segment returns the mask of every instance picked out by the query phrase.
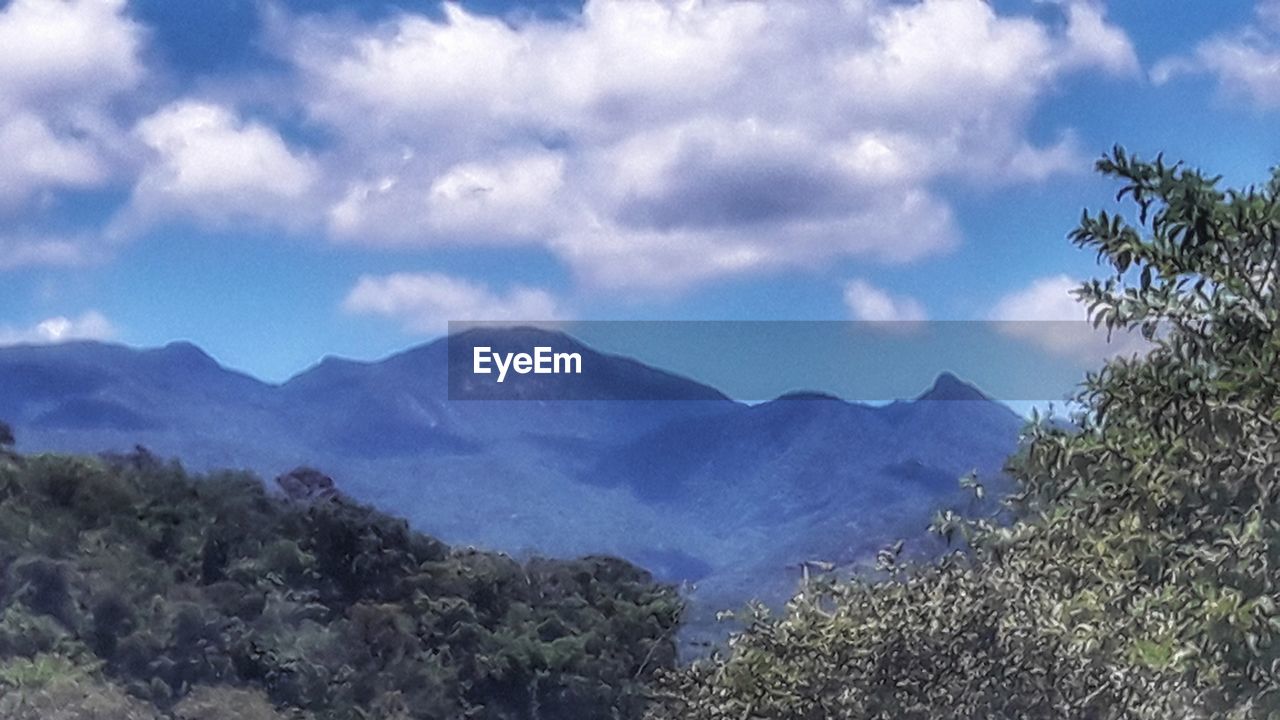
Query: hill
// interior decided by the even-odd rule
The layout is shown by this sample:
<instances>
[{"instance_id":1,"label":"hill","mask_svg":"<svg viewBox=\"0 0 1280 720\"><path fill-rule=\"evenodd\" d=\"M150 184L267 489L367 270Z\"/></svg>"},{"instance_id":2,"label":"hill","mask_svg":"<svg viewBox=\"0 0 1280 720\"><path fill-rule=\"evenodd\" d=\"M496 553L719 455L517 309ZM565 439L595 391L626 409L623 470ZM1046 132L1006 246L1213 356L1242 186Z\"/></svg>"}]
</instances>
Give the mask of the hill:
<instances>
[{"instance_id":1,"label":"hill","mask_svg":"<svg viewBox=\"0 0 1280 720\"><path fill-rule=\"evenodd\" d=\"M641 688L658 669L673 667L680 606L675 590L622 560L598 556L574 560L516 560L504 555L455 548L409 529L406 523L331 493L304 500L269 495L257 477L234 472L194 477L143 452L100 459L57 455L0 457L0 716L17 720L53 717L224 720L475 717L516 718L640 717L645 701Z\"/></svg>"},{"instance_id":2,"label":"hill","mask_svg":"<svg viewBox=\"0 0 1280 720\"><path fill-rule=\"evenodd\" d=\"M407 518L413 527L450 541L525 555L614 554L650 568L664 581L685 583L703 617L754 598L779 602L793 589L799 563L815 559L843 565L859 564L897 537L919 537L936 511L964 502L956 480L975 469L997 484L1003 460L1015 449L1022 418L948 374L917 398L875 408L813 393L796 393L759 405L739 404L706 385L621 357L600 353L563 334L527 329L477 330L417 347L374 363L328 359L280 385L269 385L226 369L189 344L144 351L93 343L0 349L0 416L12 422L24 451L124 452L139 444L198 470L237 466L271 477L305 461L325 469L347 495ZM527 376L541 384L489 385L478 400L449 400L449 368L468 347L482 343L498 349L544 344L581 352L592 371L581 376Z\"/></svg>"}]
</instances>

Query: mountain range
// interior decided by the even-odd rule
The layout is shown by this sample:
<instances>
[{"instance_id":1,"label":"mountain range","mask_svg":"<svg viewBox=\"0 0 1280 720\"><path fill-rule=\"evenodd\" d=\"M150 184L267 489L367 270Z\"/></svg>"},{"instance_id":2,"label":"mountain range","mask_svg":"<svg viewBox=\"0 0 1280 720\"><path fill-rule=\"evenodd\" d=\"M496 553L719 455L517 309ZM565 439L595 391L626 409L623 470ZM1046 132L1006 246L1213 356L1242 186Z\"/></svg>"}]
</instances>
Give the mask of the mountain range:
<instances>
[{"instance_id":1,"label":"mountain range","mask_svg":"<svg viewBox=\"0 0 1280 720\"><path fill-rule=\"evenodd\" d=\"M1015 450L1023 418L946 372L917 398L873 406L802 391L759 404L738 403L711 387L624 357L600 353L561 333L533 328L472 329L371 363L330 358L278 385L224 368L194 345L181 342L150 350L93 342L0 348L0 418L13 425L21 451L121 452L141 445L157 455L176 457L191 469L244 468L270 478L305 463L332 475L340 492L407 518L414 527L449 541L525 555L616 554L648 568L661 579L684 584L692 600L695 627L718 609L736 608L752 598L776 603L793 591L802 562L817 561L856 566L897 538L919 538L936 510L967 504L957 478L973 470L998 486L1002 462ZM528 375L520 383L485 385L479 399L449 399L449 380L470 347L482 344L497 350L545 345L581 354L588 372L576 376Z\"/></svg>"}]
</instances>

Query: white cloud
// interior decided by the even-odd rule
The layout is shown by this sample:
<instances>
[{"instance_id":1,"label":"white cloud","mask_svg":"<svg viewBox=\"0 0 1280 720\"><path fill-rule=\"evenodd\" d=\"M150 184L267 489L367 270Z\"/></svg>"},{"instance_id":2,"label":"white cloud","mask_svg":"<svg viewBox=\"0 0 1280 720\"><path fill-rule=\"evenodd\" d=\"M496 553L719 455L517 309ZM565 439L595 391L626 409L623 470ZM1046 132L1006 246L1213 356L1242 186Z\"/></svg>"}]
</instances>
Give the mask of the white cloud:
<instances>
[{"instance_id":1,"label":"white cloud","mask_svg":"<svg viewBox=\"0 0 1280 720\"><path fill-rule=\"evenodd\" d=\"M1256 21L1232 32L1215 35L1199 43L1191 55L1166 57L1152 68L1152 80L1158 84L1164 84L1181 75L1207 72L1215 76L1223 90L1232 95L1247 98L1261 108L1280 108L1280 3L1275 0L1260 0L1255 9Z\"/></svg>"},{"instance_id":2,"label":"white cloud","mask_svg":"<svg viewBox=\"0 0 1280 720\"><path fill-rule=\"evenodd\" d=\"M1202 44L1197 51L1197 56L1211 72L1215 73L1227 91L1250 98L1259 106L1269 108L1280 107L1280 46L1262 41L1250 35L1234 38L1218 38Z\"/></svg>"},{"instance_id":3,"label":"white cloud","mask_svg":"<svg viewBox=\"0 0 1280 720\"><path fill-rule=\"evenodd\" d=\"M406 208L397 193L398 179L389 176L376 183L358 183L348 189L344 196L329 212L330 228L338 239L359 241L371 232L390 242L415 242L425 228L434 235L448 238L452 242L477 242L529 240L545 237L556 230L552 218L564 209L559 207L557 195L563 183L564 157L552 152L542 151L489 162L463 162L448 168L431 182L420 201ZM412 212L393 227L386 227L386 213Z\"/></svg>"},{"instance_id":4,"label":"white cloud","mask_svg":"<svg viewBox=\"0 0 1280 720\"><path fill-rule=\"evenodd\" d=\"M111 101L135 87L144 74L139 58L143 30L124 15L125 0L14 0L0 10L0 158L0 209L14 209L38 193L68 187L90 187L102 184L121 170L123 134L108 108Z\"/></svg>"},{"instance_id":5,"label":"white cloud","mask_svg":"<svg viewBox=\"0 0 1280 720\"><path fill-rule=\"evenodd\" d=\"M927 319L927 314L923 305L916 299L905 296L895 296L860 279L854 279L845 284L844 291L844 303L850 314L855 320L873 322L919 322Z\"/></svg>"},{"instance_id":6,"label":"white cloud","mask_svg":"<svg viewBox=\"0 0 1280 720\"><path fill-rule=\"evenodd\" d=\"M563 311L556 299L546 290L517 286L500 293L484 285L438 273L419 274L396 273L384 276L363 275L344 300L343 307L348 313L386 317L400 321L408 331L418 333L435 333L443 331L449 321L517 321L542 322L562 319Z\"/></svg>"},{"instance_id":7,"label":"white cloud","mask_svg":"<svg viewBox=\"0 0 1280 720\"><path fill-rule=\"evenodd\" d=\"M92 142L74 137L59 137L39 115L26 112L19 112L0 118L0 156L6 159L0 166L0 199L10 203L25 199L38 189L53 187L83 187L101 183L109 173Z\"/></svg>"},{"instance_id":8,"label":"white cloud","mask_svg":"<svg viewBox=\"0 0 1280 720\"><path fill-rule=\"evenodd\" d=\"M995 305L991 313L991 319L999 321L1087 321L1087 309L1071 293L1082 284L1066 275L1056 275L1035 280L1026 287L1002 297Z\"/></svg>"},{"instance_id":9,"label":"white cloud","mask_svg":"<svg viewBox=\"0 0 1280 720\"><path fill-rule=\"evenodd\" d=\"M97 243L87 236L70 235L66 236L50 236L15 234L9 235L0 234L0 271L26 267L79 266L93 262L101 254L96 247Z\"/></svg>"},{"instance_id":10,"label":"white cloud","mask_svg":"<svg viewBox=\"0 0 1280 720\"><path fill-rule=\"evenodd\" d=\"M201 86L205 100L167 96L139 61L146 31L127 17L125 0L13 0L0 11L0 186L0 209L42 207L59 189L133 185L131 198L107 233L126 236L175 217L218 228L257 225L325 234L336 242L407 247L519 243L543 248L562 260L583 284L622 291L671 292L717 279L789 268L812 268L850 257L901 264L948 252L961 238L941 184L956 180L996 186L1088 169L1070 127L1048 144L1030 141L1027 128L1042 100L1066 74L1098 71L1125 77L1138 68L1131 44L1093 0L1063 0L1061 23L999 13L985 0L810 2L806 0L587 0L579 18L488 18L446 2L442 20L407 11L373 24L344 15L292 16L274 6L268 12L268 45L295 69L230 90L243 76L216 78ZM84 249L64 240L10 242L23 252L10 266L75 260ZM262 109L306 126L318 140L304 151Z\"/></svg>"},{"instance_id":11,"label":"white cloud","mask_svg":"<svg viewBox=\"0 0 1280 720\"><path fill-rule=\"evenodd\" d=\"M1140 64L1133 46L1123 30L1107 23L1102 2L1080 1L1063 3L1068 17L1066 32L1066 51L1058 60L1063 66L1088 67L1098 67L1117 75L1130 75L1140 72Z\"/></svg>"},{"instance_id":12,"label":"white cloud","mask_svg":"<svg viewBox=\"0 0 1280 720\"><path fill-rule=\"evenodd\" d=\"M48 344L78 340L104 340L115 336L115 329L105 316L95 310L89 310L76 317L57 316L43 320L30 327L20 328L0 325L0 345L29 344Z\"/></svg>"},{"instance_id":13,"label":"white cloud","mask_svg":"<svg viewBox=\"0 0 1280 720\"><path fill-rule=\"evenodd\" d=\"M376 25L316 18L277 20L276 41L301 76L298 105L335 140L319 162L338 188L324 187L328 231L343 241L376 244L524 243L542 245L560 257L587 283L642 289L673 289L721 277L829 262L842 256L901 263L947 251L959 241L950 208L933 190L937 181L953 177L996 185L1088 168L1067 128L1059 141L1041 147L1025 138L1030 116L1061 76L1086 69L1129 75L1138 67L1128 39L1090 2L1066 2L1060 28L1023 17L1001 16L983 0L930 0L908 5L880 0L847 3L636 0L588 0L580 17L568 22L529 18L513 21L478 16L447 3L442 22L408 12Z\"/></svg>"},{"instance_id":14,"label":"white cloud","mask_svg":"<svg viewBox=\"0 0 1280 720\"><path fill-rule=\"evenodd\" d=\"M870 33L869 43L854 41L839 49L837 73L864 102L847 103L859 113L894 116L932 126L939 120L931 114L947 108L959 118L999 127L999 111L1022 113L1029 109L1028 103L1045 92L1047 84L1064 71L1092 67L1120 75L1137 71L1136 54L1122 31L1106 23L1097 7L1086 3L1066 3L1066 24L1061 36L1050 35L1044 26L1027 18L1000 17L988 3L968 0L928 0L920 3L878 6L865 20Z\"/></svg>"},{"instance_id":15,"label":"white cloud","mask_svg":"<svg viewBox=\"0 0 1280 720\"><path fill-rule=\"evenodd\" d=\"M1089 320L1087 308L1071 293L1082 284L1064 274L1037 279L1024 288L1007 294L996 302L989 315L990 320L998 323L997 329L1008 336L1020 338L1043 350L1058 356L1093 361L1121 354L1130 354L1150 348L1137 332L1116 331L1109 339L1105 328L1095 328Z\"/></svg>"},{"instance_id":16,"label":"white cloud","mask_svg":"<svg viewBox=\"0 0 1280 720\"><path fill-rule=\"evenodd\" d=\"M638 290L677 289L720 278L768 270L779 266L818 267L834 256L853 255L888 263L909 262L949 248L957 242L949 207L927 192L905 189L901 195L878 194L853 212L832 217L765 219L755 222L719 222L638 226L616 219L591 216L550 241L555 252L579 272L579 279L597 288Z\"/></svg>"},{"instance_id":17,"label":"white cloud","mask_svg":"<svg viewBox=\"0 0 1280 720\"><path fill-rule=\"evenodd\" d=\"M138 122L135 134L153 152L135 186L132 204L122 223L145 222L160 216L174 214L200 219L216 225L233 220L268 221L294 227L310 220L306 209L309 192L317 182L319 171L310 157L293 152L275 130L261 123L242 120L232 111L220 105L187 100L171 104Z\"/></svg>"}]
</instances>

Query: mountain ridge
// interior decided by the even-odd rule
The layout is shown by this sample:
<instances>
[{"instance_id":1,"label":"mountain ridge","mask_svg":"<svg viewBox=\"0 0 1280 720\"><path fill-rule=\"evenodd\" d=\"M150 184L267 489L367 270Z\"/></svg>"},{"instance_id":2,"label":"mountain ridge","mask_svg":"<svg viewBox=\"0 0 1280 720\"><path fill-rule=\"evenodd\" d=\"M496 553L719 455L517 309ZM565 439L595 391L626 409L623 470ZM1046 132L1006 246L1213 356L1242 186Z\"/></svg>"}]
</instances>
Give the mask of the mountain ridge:
<instances>
[{"instance_id":1,"label":"mountain ridge","mask_svg":"<svg viewBox=\"0 0 1280 720\"><path fill-rule=\"evenodd\" d=\"M934 511L968 503L954 480L973 469L991 477L996 488L1004 459L1015 450L1022 418L947 372L915 399L874 406L802 389L756 405L734 401L713 387L621 356L600 353L565 335L506 335L490 329L461 340L524 345L534 336L589 353L602 379L573 390L605 397L590 402L510 399L451 401L448 389L449 338L437 339L371 362L330 357L275 385L225 367L190 342L139 350L105 342L0 349L0 417L14 426L23 451L122 452L141 444L160 456L178 457L192 469L245 468L270 478L303 463L322 467L348 495L405 517L417 528L450 542L526 554L570 556L606 552L649 565L665 580L690 583L695 601L709 611L738 606L750 599L781 600L792 590L794 563L818 557L841 565L858 564L898 537L920 538ZM644 401L638 387L684 399Z\"/></svg>"},{"instance_id":2,"label":"mountain ridge","mask_svg":"<svg viewBox=\"0 0 1280 720\"><path fill-rule=\"evenodd\" d=\"M128 353L147 358L175 358L197 367L219 370L266 387L283 388L292 384L303 384L314 375L335 372L339 367L344 371L358 371L381 366L405 364L409 360L446 347L450 338L464 338L480 332L494 332L490 329L471 328L451 336L443 336L394 351L375 359L359 359L330 353L280 381L270 381L222 362L195 343L187 340L177 340L155 346L136 346L106 340L72 340L56 343L17 343L0 346L0 355L31 353L61 355L65 352L81 353L85 352ZM997 402L970 382L963 380L950 371L939 371L929 388L912 398L898 398L893 403L929 400L968 400ZM684 375L654 368L641 361L621 355L596 350L561 331L552 331L531 327L517 326L496 331L534 331L546 337L556 337L569 340L572 349L584 349L601 357L632 363L706 388L712 395L711 399L734 400L715 387ZM779 394L758 404L787 400L831 400L872 407L880 405L850 400L823 390L797 388Z\"/></svg>"}]
</instances>

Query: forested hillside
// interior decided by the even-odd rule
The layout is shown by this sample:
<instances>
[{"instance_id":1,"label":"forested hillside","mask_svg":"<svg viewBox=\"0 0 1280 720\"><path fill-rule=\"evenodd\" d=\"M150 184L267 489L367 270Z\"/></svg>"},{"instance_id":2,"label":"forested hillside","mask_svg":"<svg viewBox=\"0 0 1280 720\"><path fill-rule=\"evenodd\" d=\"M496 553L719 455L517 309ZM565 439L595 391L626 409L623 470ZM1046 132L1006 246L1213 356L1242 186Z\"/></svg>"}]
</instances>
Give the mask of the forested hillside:
<instances>
[{"instance_id":1,"label":"forested hillside","mask_svg":"<svg viewBox=\"0 0 1280 720\"><path fill-rule=\"evenodd\" d=\"M673 667L680 605L675 592L624 561L599 556L570 561L532 560L522 564L504 555L450 548L396 520L326 491L295 499L270 495L256 476L226 473L195 477L142 451L119 457L18 456L7 428L0 427L0 702L0 716L10 720L156 720L268 720L274 718L635 718L644 710L643 684L658 670Z\"/></svg>"}]
</instances>

